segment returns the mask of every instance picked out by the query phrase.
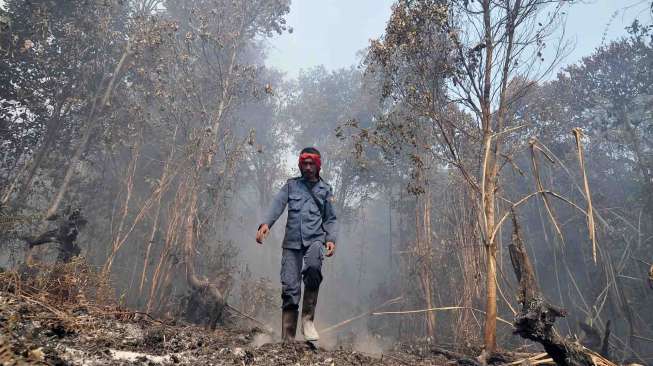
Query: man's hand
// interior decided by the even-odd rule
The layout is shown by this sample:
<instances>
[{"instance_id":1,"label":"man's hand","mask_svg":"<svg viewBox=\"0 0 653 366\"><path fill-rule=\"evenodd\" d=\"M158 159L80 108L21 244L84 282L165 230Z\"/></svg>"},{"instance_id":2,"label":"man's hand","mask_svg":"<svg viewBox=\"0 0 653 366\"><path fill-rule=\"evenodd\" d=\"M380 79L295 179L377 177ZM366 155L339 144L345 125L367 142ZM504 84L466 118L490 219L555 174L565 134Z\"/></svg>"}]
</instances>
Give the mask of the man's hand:
<instances>
[{"instance_id":1,"label":"man's hand","mask_svg":"<svg viewBox=\"0 0 653 366\"><path fill-rule=\"evenodd\" d=\"M336 247L335 243L331 242L327 242L326 244L326 248L327 250L325 255L327 256L325 257L330 257L334 255L335 253Z\"/></svg>"},{"instance_id":2,"label":"man's hand","mask_svg":"<svg viewBox=\"0 0 653 366\"><path fill-rule=\"evenodd\" d=\"M263 242L266 238L270 232L269 227L267 224L262 224L259 228L256 235L256 242L260 244L263 244Z\"/></svg>"}]
</instances>

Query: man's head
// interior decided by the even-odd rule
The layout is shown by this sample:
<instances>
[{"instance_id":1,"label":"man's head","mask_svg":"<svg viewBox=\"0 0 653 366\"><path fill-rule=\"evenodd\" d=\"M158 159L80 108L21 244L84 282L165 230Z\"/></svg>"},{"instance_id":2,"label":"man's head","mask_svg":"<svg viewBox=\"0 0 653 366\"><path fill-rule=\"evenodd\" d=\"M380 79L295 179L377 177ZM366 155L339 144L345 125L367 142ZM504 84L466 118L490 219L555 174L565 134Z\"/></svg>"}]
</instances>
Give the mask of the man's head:
<instances>
[{"instance_id":1,"label":"man's head","mask_svg":"<svg viewBox=\"0 0 653 366\"><path fill-rule=\"evenodd\" d=\"M321 164L321 157L320 152L316 149L312 147L308 147L303 149L300 153L299 160L299 168L301 172L302 176L310 181L314 181L319 179L319 175Z\"/></svg>"}]
</instances>

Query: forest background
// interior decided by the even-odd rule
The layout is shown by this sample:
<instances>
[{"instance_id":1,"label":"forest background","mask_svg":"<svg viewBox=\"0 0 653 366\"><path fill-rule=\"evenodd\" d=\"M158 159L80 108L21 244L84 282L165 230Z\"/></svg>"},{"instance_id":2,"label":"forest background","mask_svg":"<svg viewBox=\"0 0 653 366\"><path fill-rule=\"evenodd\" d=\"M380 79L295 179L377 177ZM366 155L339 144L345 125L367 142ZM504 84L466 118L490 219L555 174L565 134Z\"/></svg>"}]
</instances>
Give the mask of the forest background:
<instances>
[{"instance_id":1,"label":"forest background","mask_svg":"<svg viewBox=\"0 0 653 366\"><path fill-rule=\"evenodd\" d=\"M357 343L367 348L414 340L457 345L514 348L526 342L512 334L511 321L519 307L507 249L514 215L518 220L546 298L570 312L557 326L564 335L576 335L594 349L608 326L615 358L649 361L653 356L652 272L653 227L652 2L634 2L632 16L611 18L625 29L622 37L605 40L577 63L562 65L570 46L561 38L566 12L577 2L538 0L492 1L417 0L394 3L383 34L360 53L360 64L337 70L317 66L289 77L266 63L271 38L294 31L286 19L292 4L287 0L223 1L219 0L43 1L7 0L2 11L0 125L0 198L2 265L9 268L40 261L69 261L78 254L105 276L124 304L159 316L180 317L197 322L226 321L225 305L277 327L280 303L278 278L282 225L277 225L264 247L254 245L253 234L275 191L296 172L294 155L304 146L316 146L324 155L324 178L334 186L341 233L337 257L327 260L318 321L330 343ZM373 309L378 311L330 331L329 326ZM381 312L438 309L402 314L377 314Z\"/></svg>"}]
</instances>

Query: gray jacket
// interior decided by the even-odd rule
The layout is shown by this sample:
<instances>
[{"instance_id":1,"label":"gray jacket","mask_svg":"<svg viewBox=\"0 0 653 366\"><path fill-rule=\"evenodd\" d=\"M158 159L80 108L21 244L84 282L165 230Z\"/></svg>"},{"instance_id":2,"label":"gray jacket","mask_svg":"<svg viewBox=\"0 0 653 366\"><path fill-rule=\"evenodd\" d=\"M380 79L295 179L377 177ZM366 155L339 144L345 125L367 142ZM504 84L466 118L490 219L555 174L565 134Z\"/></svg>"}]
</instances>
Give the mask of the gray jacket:
<instances>
[{"instance_id":1,"label":"gray jacket","mask_svg":"<svg viewBox=\"0 0 653 366\"><path fill-rule=\"evenodd\" d=\"M330 186L321 179L313 186L312 191L324 209L324 221L317 205L303 182L303 177L297 177L287 181L274 198L271 206L266 214L263 222L271 228L288 205L288 215L285 234L283 242L283 248L294 249L301 249L302 245L306 247L317 241L323 243L330 241L336 243L336 214L332 202L334 197Z\"/></svg>"}]
</instances>

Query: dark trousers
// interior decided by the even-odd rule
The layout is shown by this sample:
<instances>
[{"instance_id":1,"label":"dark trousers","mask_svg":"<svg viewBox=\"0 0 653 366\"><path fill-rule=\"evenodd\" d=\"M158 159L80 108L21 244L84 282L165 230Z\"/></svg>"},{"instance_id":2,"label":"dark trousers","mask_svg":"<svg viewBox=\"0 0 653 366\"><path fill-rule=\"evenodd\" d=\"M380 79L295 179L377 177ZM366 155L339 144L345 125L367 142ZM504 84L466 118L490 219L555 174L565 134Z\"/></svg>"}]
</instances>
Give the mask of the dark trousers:
<instances>
[{"instance_id":1,"label":"dark trousers","mask_svg":"<svg viewBox=\"0 0 653 366\"><path fill-rule=\"evenodd\" d=\"M322 276L321 269L323 258L322 249L324 245L320 242L315 242L309 246L298 249L290 249L284 248L282 253L281 270L280 274L282 286L282 309L298 310L301 297L301 284L302 276L305 287L312 290L317 290L322 282Z\"/></svg>"}]
</instances>

